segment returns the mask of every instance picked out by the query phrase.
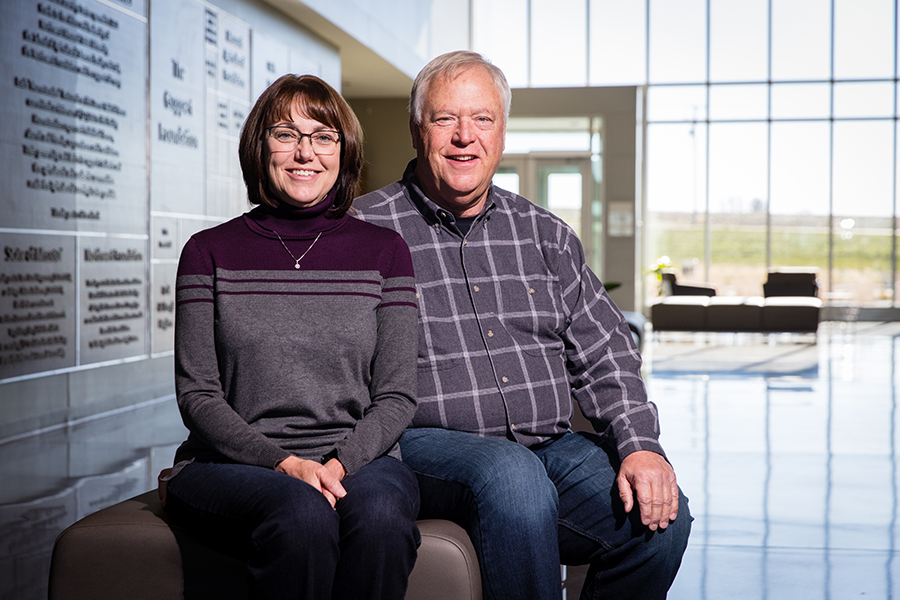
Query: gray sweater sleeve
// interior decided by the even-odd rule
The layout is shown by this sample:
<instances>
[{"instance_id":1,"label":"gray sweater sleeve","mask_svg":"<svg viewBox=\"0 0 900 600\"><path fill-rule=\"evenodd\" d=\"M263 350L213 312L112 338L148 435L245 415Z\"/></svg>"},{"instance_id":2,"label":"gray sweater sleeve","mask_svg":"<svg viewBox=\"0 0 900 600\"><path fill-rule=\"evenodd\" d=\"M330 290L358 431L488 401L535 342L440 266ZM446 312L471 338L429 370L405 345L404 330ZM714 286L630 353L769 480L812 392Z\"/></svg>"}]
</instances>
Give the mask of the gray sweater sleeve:
<instances>
[{"instance_id":1,"label":"gray sweater sleeve","mask_svg":"<svg viewBox=\"0 0 900 600\"><path fill-rule=\"evenodd\" d=\"M370 391L371 402L351 432L335 446L337 456L348 473L352 473L392 448L402 432L412 419L416 409L416 398L415 393L417 382L416 364L418 331L417 309L402 297L411 295L409 290L414 290L413 278L399 277L386 280L384 284L383 301L377 312L377 335L376 348L372 360Z\"/></svg>"},{"instance_id":2,"label":"gray sweater sleeve","mask_svg":"<svg viewBox=\"0 0 900 600\"><path fill-rule=\"evenodd\" d=\"M191 433L189 439L182 448L194 457L212 451L236 462L272 468L291 454L243 419L226 400L219 369L215 336L214 269L211 258L192 238L184 248L179 265L175 339L175 378L177 399L184 423Z\"/></svg>"}]
</instances>

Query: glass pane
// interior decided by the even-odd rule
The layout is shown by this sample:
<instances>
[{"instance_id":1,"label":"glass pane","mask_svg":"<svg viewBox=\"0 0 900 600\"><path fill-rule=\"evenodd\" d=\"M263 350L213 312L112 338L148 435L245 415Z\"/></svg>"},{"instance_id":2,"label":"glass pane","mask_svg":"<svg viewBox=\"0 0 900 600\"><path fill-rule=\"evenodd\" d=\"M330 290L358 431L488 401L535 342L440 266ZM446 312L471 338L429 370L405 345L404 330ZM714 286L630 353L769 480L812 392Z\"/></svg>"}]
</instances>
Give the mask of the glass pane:
<instances>
[{"instance_id":1,"label":"glass pane","mask_svg":"<svg viewBox=\"0 0 900 600\"><path fill-rule=\"evenodd\" d=\"M582 86L586 85L587 69L587 57L586 0L531 0L532 13L531 82L532 87L549 86ZM504 28L495 26L495 30Z\"/></svg>"},{"instance_id":2,"label":"glass pane","mask_svg":"<svg viewBox=\"0 0 900 600\"><path fill-rule=\"evenodd\" d=\"M711 85L710 90L710 120L751 120L766 119L768 115L768 90L766 85Z\"/></svg>"},{"instance_id":3,"label":"glass pane","mask_svg":"<svg viewBox=\"0 0 900 600\"><path fill-rule=\"evenodd\" d=\"M773 84L772 89L772 119L828 119L830 115L830 84L807 83L805 84Z\"/></svg>"},{"instance_id":4,"label":"glass pane","mask_svg":"<svg viewBox=\"0 0 900 600\"><path fill-rule=\"evenodd\" d=\"M830 58L831 50L831 0L780 0L772 3L772 76L774 80L788 81L795 80L829 80L831 72Z\"/></svg>"},{"instance_id":5,"label":"glass pane","mask_svg":"<svg viewBox=\"0 0 900 600\"><path fill-rule=\"evenodd\" d=\"M590 135L588 131L582 132L508 132L506 138L506 145L505 152L512 154L527 153L533 151L586 151L590 149Z\"/></svg>"},{"instance_id":6,"label":"glass pane","mask_svg":"<svg viewBox=\"0 0 900 600\"><path fill-rule=\"evenodd\" d=\"M900 277L897 276L900 275L900 248L898 248L897 257L897 262L894 266L895 277L897 280L898 289L895 289L893 297L894 301L894 306L900 306ZM900 189L895 188L895 214L900 215ZM894 155L895 161L895 173L900 172L900 152ZM895 121L895 139L900 139L900 122ZM895 229L893 233L894 237L900 236L900 229L896 229L897 225L896 220L894 225Z\"/></svg>"},{"instance_id":7,"label":"glass pane","mask_svg":"<svg viewBox=\"0 0 900 600\"><path fill-rule=\"evenodd\" d=\"M650 4L650 82L655 83L685 83L706 81L706 0L656 0Z\"/></svg>"},{"instance_id":8,"label":"glass pane","mask_svg":"<svg viewBox=\"0 0 900 600\"><path fill-rule=\"evenodd\" d=\"M580 169L577 165L562 165L558 166L541 166L537 168L538 180L538 195L536 203L547 208L558 216L574 230L579 237L583 237L581 229L582 185L582 175Z\"/></svg>"},{"instance_id":9,"label":"glass pane","mask_svg":"<svg viewBox=\"0 0 900 600\"><path fill-rule=\"evenodd\" d=\"M649 124L647 132L647 198L648 202L647 221L647 267L652 268L652 263L663 257L687 279L696 281L704 278L703 269L706 203L705 182L706 124ZM659 283L655 275L649 275L644 283L648 302L659 293Z\"/></svg>"},{"instance_id":10,"label":"glass pane","mask_svg":"<svg viewBox=\"0 0 900 600\"><path fill-rule=\"evenodd\" d=\"M642 85L646 79L646 14L644 2L623 2L619 0L589 0L590 22L589 57L590 63L589 84L593 86L612 85Z\"/></svg>"},{"instance_id":11,"label":"glass pane","mask_svg":"<svg viewBox=\"0 0 900 600\"><path fill-rule=\"evenodd\" d=\"M706 86L699 85L691 86L652 86L648 88L648 121L679 121L706 120L707 116L706 109L707 101L706 96L707 90Z\"/></svg>"},{"instance_id":12,"label":"glass pane","mask_svg":"<svg viewBox=\"0 0 900 600\"><path fill-rule=\"evenodd\" d=\"M680 212L692 214L704 213L706 209L705 172L706 124L649 124L648 129L647 168L647 201L649 210L663 212Z\"/></svg>"},{"instance_id":13,"label":"glass pane","mask_svg":"<svg viewBox=\"0 0 900 600\"><path fill-rule=\"evenodd\" d=\"M867 122L835 122L834 127L834 207L833 212L836 217L851 216L887 216L892 214L893 203L892 178L893 132L890 120Z\"/></svg>"},{"instance_id":14,"label":"glass pane","mask_svg":"<svg viewBox=\"0 0 900 600\"><path fill-rule=\"evenodd\" d=\"M793 123L773 123L771 129L772 143L770 212L774 215L808 216L812 215L825 216L829 215L829 142L830 136L828 122L797 122Z\"/></svg>"},{"instance_id":15,"label":"glass pane","mask_svg":"<svg viewBox=\"0 0 900 600\"><path fill-rule=\"evenodd\" d=\"M505 154L522 154L534 151L586 151L591 150L590 119L585 117L531 118L510 118L507 129Z\"/></svg>"},{"instance_id":16,"label":"glass pane","mask_svg":"<svg viewBox=\"0 0 900 600\"><path fill-rule=\"evenodd\" d=\"M834 114L835 118L860 117L892 117L894 113L894 83L866 82L864 83L836 83L834 87Z\"/></svg>"},{"instance_id":17,"label":"glass pane","mask_svg":"<svg viewBox=\"0 0 900 600\"><path fill-rule=\"evenodd\" d=\"M894 0L835 0L835 34L834 75L836 79L859 78L876 78L893 77L894 73Z\"/></svg>"},{"instance_id":18,"label":"glass pane","mask_svg":"<svg viewBox=\"0 0 900 600\"><path fill-rule=\"evenodd\" d=\"M766 273L767 146L768 142L767 124L763 123L711 124L710 131L709 195L711 240L711 265L708 280L716 285L721 295L760 296Z\"/></svg>"},{"instance_id":19,"label":"glass pane","mask_svg":"<svg viewBox=\"0 0 900 600\"><path fill-rule=\"evenodd\" d=\"M503 189L514 193L519 194L519 176L514 167L499 167L496 172L492 180L493 184Z\"/></svg>"},{"instance_id":20,"label":"glass pane","mask_svg":"<svg viewBox=\"0 0 900 600\"><path fill-rule=\"evenodd\" d=\"M764 211L767 199L767 126L763 123L711 124L710 132L709 191L711 212L720 212L724 214L753 213Z\"/></svg>"},{"instance_id":21,"label":"glass pane","mask_svg":"<svg viewBox=\"0 0 900 600\"><path fill-rule=\"evenodd\" d=\"M891 283L891 217L893 209L893 123L889 121L869 122L835 122L834 127L834 164L833 185L834 189L833 218L834 262L831 298L836 301L852 301L867 305L889 304Z\"/></svg>"},{"instance_id":22,"label":"glass pane","mask_svg":"<svg viewBox=\"0 0 900 600\"><path fill-rule=\"evenodd\" d=\"M829 178L830 127L828 122L806 122L802 123L773 123L771 127L771 199L770 204L771 242L771 268L807 266L819 268L820 285L824 285L828 265L830 176Z\"/></svg>"},{"instance_id":23,"label":"glass pane","mask_svg":"<svg viewBox=\"0 0 900 600\"><path fill-rule=\"evenodd\" d=\"M528 87L528 10L528 0L472 0L472 25L473 49L483 54L503 71L511 87ZM502 23L503 27L498 27L497 23Z\"/></svg>"},{"instance_id":24,"label":"glass pane","mask_svg":"<svg viewBox=\"0 0 900 600\"><path fill-rule=\"evenodd\" d=\"M710 81L768 81L768 13L767 0L710 0Z\"/></svg>"}]
</instances>

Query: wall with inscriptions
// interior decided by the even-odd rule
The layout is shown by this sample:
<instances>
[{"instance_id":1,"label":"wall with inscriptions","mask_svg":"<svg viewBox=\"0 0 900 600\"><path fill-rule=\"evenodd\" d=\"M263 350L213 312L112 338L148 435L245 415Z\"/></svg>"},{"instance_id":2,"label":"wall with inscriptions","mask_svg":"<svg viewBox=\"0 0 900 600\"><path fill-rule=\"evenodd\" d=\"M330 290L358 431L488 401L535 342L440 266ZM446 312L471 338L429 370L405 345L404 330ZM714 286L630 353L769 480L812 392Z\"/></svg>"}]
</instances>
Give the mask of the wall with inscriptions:
<instances>
[{"instance_id":1,"label":"wall with inscriptions","mask_svg":"<svg viewBox=\"0 0 900 600\"><path fill-rule=\"evenodd\" d=\"M0 96L0 169L2 173L0 224L0 440L88 414L141 402L171 393L175 276L179 251L190 235L248 209L237 157L238 134L255 98L277 77L288 72L315 73L340 90L340 61L337 50L260 2L228 0L0 0Z\"/></svg>"}]
</instances>

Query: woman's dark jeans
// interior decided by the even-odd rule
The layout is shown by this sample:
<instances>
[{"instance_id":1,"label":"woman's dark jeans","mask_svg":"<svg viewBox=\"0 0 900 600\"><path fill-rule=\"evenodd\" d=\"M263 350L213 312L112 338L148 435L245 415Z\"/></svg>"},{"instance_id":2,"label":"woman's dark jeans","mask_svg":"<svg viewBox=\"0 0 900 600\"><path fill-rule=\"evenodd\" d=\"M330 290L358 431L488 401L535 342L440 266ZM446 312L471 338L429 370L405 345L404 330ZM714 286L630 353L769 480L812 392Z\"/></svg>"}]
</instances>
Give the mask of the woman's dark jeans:
<instances>
[{"instance_id":1,"label":"woman's dark jeans","mask_svg":"<svg viewBox=\"0 0 900 600\"><path fill-rule=\"evenodd\" d=\"M396 459L383 456L341 481L348 494L333 509L324 496L309 484L271 469L246 465L196 462L188 465L168 483L166 509L176 519L201 532L215 532L216 537L243 546L249 559L249 583L252 597L267 600L308 598L313 599L368 599L401 600L405 595L409 575L415 562L420 537L414 522L420 506L416 478L408 467Z\"/></svg>"}]
</instances>

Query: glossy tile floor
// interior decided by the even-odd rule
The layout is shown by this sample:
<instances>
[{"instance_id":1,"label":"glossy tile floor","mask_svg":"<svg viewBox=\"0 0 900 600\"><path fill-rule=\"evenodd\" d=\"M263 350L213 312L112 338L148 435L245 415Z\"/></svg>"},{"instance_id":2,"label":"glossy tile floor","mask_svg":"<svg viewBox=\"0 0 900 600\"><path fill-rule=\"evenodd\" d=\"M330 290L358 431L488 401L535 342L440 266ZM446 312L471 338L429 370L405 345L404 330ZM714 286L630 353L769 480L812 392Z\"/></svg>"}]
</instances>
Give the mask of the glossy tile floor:
<instances>
[{"instance_id":1,"label":"glossy tile floor","mask_svg":"<svg viewBox=\"0 0 900 600\"><path fill-rule=\"evenodd\" d=\"M663 442L688 497L695 520L691 541L680 573L669 595L670 600L888 599L900 594L900 561L896 560L898 500L898 378L900 323L822 323L817 339L807 336L665 334L647 344L645 355L647 387L660 410ZM50 547L59 531L80 516L149 488L157 471L170 462L175 447L185 434L172 399L33 437L0 443L0 598L45 598ZM577 598L584 569L567 568L564 597Z\"/></svg>"},{"instance_id":2,"label":"glossy tile floor","mask_svg":"<svg viewBox=\"0 0 900 600\"><path fill-rule=\"evenodd\" d=\"M694 521L691 541L680 572L669 596L670 600L887 599L900 594L900 562L898 558L898 374L900 323L822 324L817 345L806 338L724 335L707 337L685 336L650 345L648 391L660 410L663 443L689 499Z\"/></svg>"}]
</instances>

